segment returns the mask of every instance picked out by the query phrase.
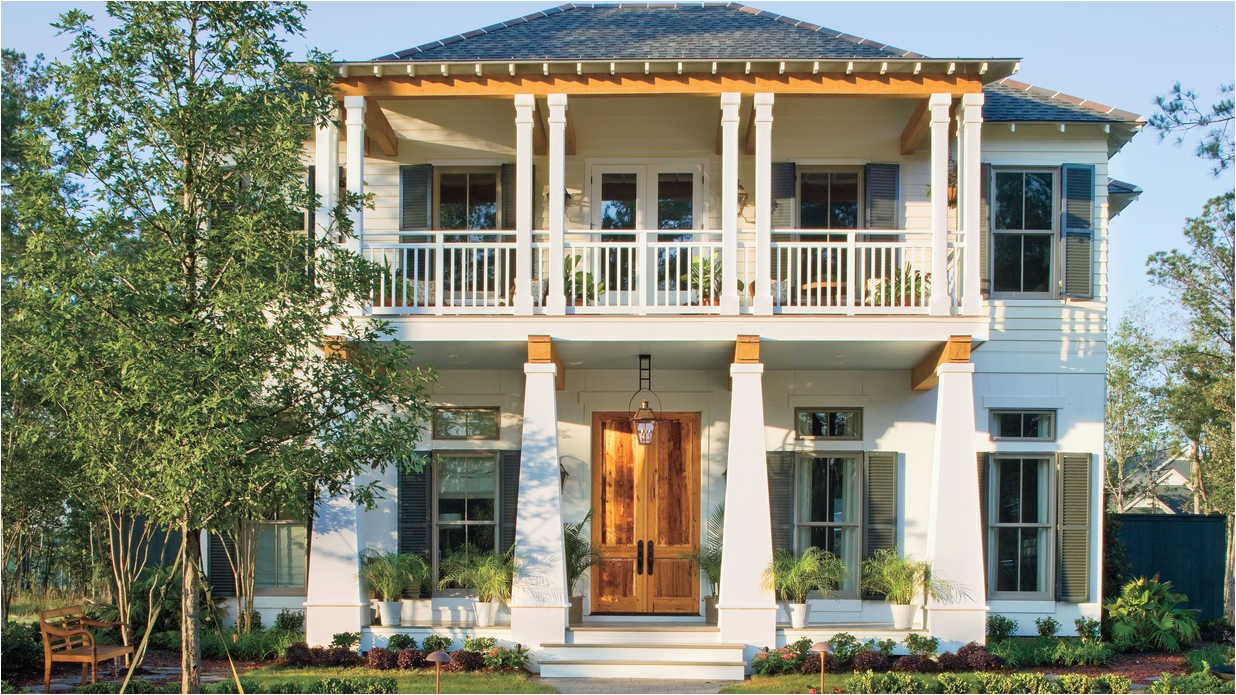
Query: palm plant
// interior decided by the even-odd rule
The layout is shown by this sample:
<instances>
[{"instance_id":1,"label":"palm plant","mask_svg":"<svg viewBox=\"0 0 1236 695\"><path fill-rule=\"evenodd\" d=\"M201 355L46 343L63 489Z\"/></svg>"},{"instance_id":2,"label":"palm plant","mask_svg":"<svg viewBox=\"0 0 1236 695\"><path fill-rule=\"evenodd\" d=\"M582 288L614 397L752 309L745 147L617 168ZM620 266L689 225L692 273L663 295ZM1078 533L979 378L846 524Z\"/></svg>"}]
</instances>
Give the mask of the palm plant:
<instances>
[{"instance_id":1,"label":"palm plant","mask_svg":"<svg viewBox=\"0 0 1236 695\"><path fill-rule=\"evenodd\" d=\"M813 546L808 548L797 557L787 550L781 549L775 551L772 563L765 572L765 582L778 594L792 603L805 604L809 593L815 589L827 595L839 588L846 574L846 567L843 561L832 553Z\"/></svg>"},{"instance_id":2,"label":"palm plant","mask_svg":"<svg viewBox=\"0 0 1236 695\"><path fill-rule=\"evenodd\" d=\"M713 596L719 596L719 586L721 575L724 517L725 511L723 502L715 507L706 523L706 532L704 542L695 552L685 553L680 557L691 560L704 572L708 579L711 587Z\"/></svg>"},{"instance_id":3,"label":"palm plant","mask_svg":"<svg viewBox=\"0 0 1236 695\"><path fill-rule=\"evenodd\" d=\"M874 552L862 565L862 585L865 590L884 595L886 602L898 605L906 605L911 603L916 593L921 591L924 597L936 599L947 598L952 592L952 587L949 583L933 577L930 564L924 561L915 561L897 554L895 550L881 549Z\"/></svg>"},{"instance_id":4,"label":"palm plant","mask_svg":"<svg viewBox=\"0 0 1236 695\"><path fill-rule=\"evenodd\" d=\"M591 511L584 518L573 524L564 524L564 543L568 589L569 594L574 595L575 586L588 570L602 559L601 553L592 547L590 539L584 529L591 517Z\"/></svg>"},{"instance_id":5,"label":"palm plant","mask_svg":"<svg viewBox=\"0 0 1236 695\"><path fill-rule=\"evenodd\" d=\"M400 555L392 553L383 554L375 553L368 553L364 560L362 568L362 577L368 585L379 597L383 602L398 602L403 591L408 586L408 577L404 568L405 563Z\"/></svg>"},{"instance_id":6,"label":"palm plant","mask_svg":"<svg viewBox=\"0 0 1236 695\"><path fill-rule=\"evenodd\" d=\"M425 558L418 554L405 554L400 556L402 563L402 568L407 581L406 588L413 598L419 598L422 587L426 586L432 579L432 568Z\"/></svg>"},{"instance_id":7,"label":"palm plant","mask_svg":"<svg viewBox=\"0 0 1236 695\"><path fill-rule=\"evenodd\" d=\"M510 599L514 572L513 548L504 553L484 553L465 550L451 554L442 564L440 582L441 587L452 586L473 589L481 602Z\"/></svg>"}]
</instances>

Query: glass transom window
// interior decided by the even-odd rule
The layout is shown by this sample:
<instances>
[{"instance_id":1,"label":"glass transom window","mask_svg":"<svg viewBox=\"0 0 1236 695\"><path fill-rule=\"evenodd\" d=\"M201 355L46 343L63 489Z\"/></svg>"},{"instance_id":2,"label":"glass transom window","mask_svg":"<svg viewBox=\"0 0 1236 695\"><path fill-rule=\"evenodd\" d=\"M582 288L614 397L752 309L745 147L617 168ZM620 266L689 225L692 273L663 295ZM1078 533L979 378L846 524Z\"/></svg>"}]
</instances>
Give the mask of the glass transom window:
<instances>
[{"instance_id":1,"label":"glass transom window","mask_svg":"<svg viewBox=\"0 0 1236 695\"><path fill-rule=\"evenodd\" d=\"M1051 293L1055 210L1055 173L1048 171L997 171L995 177L992 286L995 292L1030 293Z\"/></svg>"},{"instance_id":2,"label":"glass transom window","mask_svg":"<svg viewBox=\"0 0 1236 695\"><path fill-rule=\"evenodd\" d=\"M992 437L998 439L1014 439L1044 441L1055 440L1055 411L992 410Z\"/></svg>"},{"instance_id":3,"label":"glass transom window","mask_svg":"<svg viewBox=\"0 0 1236 695\"><path fill-rule=\"evenodd\" d=\"M498 462L496 454L448 453L440 452L435 455L437 485L436 516L438 555L440 560L467 548L474 551L489 552L497 549L496 521L497 513Z\"/></svg>"},{"instance_id":4,"label":"glass transom window","mask_svg":"<svg viewBox=\"0 0 1236 695\"><path fill-rule=\"evenodd\" d=\"M846 563L847 575L840 588L842 592L856 592L860 555L860 458L856 456L826 456L800 456L798 460L798 493L796 523L796 549L800 553L808 547L818 547L834 554Z\"/></svg>"},{"instance_id":5,"label":"glass transom window","mask_svg":"<svg viewBox=\"0 0 1236 695\"><path fill-rule=\"evenodd\" d=\"M1024 457L996 457L993 462L991 520L992 575L995 591L1026 596L1045 594L1049 591L1051 548L1051 469L1048 459Z\"/></svg>"},{"instance_id":6,"label":"glass transom window","mask_svg":"<svg viewBox=\"0 0 1236 695\"><path fill-rule=\"evenodd\" d=\"M434 409L433 435L435 439L448 440L487 439L499 439L500 410L496 407L483 407L467 408L443 407Z\"/></svg>"},{"instance_id":7,"label":"glass transom window","mask_svg":"<svg viewBox=\"0 0 1236 695\"><path fill-rule=\"evenodd\" d=\"M857 408L797 408L796 413L796 436L800 439L858 440L862 438L862 410Z\"/></svg>"}]
</instances>

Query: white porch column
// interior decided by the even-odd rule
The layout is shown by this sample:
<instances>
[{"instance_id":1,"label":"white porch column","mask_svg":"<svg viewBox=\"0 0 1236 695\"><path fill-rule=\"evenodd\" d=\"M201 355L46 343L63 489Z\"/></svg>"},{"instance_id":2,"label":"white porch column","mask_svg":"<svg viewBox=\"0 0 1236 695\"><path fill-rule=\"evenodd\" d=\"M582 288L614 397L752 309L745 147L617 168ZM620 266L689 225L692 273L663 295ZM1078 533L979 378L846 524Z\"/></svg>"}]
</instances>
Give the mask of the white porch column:
<instances>
[{"instance_id":1,"label":"white porch column","mask_svg":"<svg viewBox=\"0 0 1236 695\"><path fill-rule=\"evenodd\" d=\"M364 195L364 153L366 100L361 96L347 96L345 98L347 141L346 148L346 170L347 188L349 192L358 195ZM347 241L346 246L359 253L363 240L363 209L359 207L350 213L353 237Z\"/></svg>"},{"instance_id":2,"label":"white porch column","mask_svg":"<svg viewBox=\"0 0 1236 695\"><path fill-rule=\"evenodd\" d=\"M960 198L961 206L960 215L965 245L962 296L962 314L970 316L980 315L982 308L980 277L981 212L980 207L982 107L984 103L984 96L981 92L962 95L960 128L963 153L960 163L959 184L964 196Z\"/></svg>"},{"instance_id":3,"label":"white porch column","mask_svg":"<svg viewBox=\"0 0 1236 695\"><path fill-rule=\"evenodd\" d=\"M315 506L310 556L308 560L307 594L305 604L306 642L312 646L328 646L334 634L341 632L358 632L364 623L370 605L362 591L360 576L360 509L345 494L334 497L320 497Z\"/></svg>"},{"instance_id":4,"label":"white porch column","mask_svg":"<svg viewBox=\"0 0 1236 695\"><path fill-rule=\"evenodd\" d=\"M526 377L518 495L515 549L516 571L510 604L512 641L532 648L545 643L564 643L568 620L569 600L567 592L560 493L560 479L555 380L557 369L554 363L527 362L524 367Z\"/></svg>"},{"instance_id":5,"label":"white porch column","mask_svg":"<svg viewBox=\"0 0 1236 695\"><path fill-rule=\"evenodd\" d=\"M759 315L771 315L773 311L771 288L771 226L772 204L772 109L774 101L774 93L756 93L754 97L755 167L756 270L755 274L756 288L753 300L755 313Z\"/></svg>"},{"instance_id":6,"label":"white porch column","mask_svg":"<svg viewBox=\"0 0 1236 695\"><path fill-rule=\"evenodd\" d=\"M972 363L946 362L937 366L937 401L931 488L927 534L929 560L932 564L933 575L951 584L959 596L950 602L927 601L927 630L946 643L940 648L950 650L970 641L983 642L985 635L986 598L984 579L979 495L975 441L976 435Z\"/></svg>"},{"instance_id":7,"label":"white porch column","mask_svg":"<svg viewBox=\"0 0 1236 695\"><path fill-rule=\"evenodd\" d=\"M738 269L738 188L739 150L738 145L741 93L726 92L721 94L722 162L722 185L721 189L722 207L722 289L720 299L721 314L726 315L737 315L739 311Z\"/></svg>"},{"instance_id":8,"label":"white porch column","mask_svg":"<svg viewBox=\"0 0 1236 695\"><path fill-rule=\"evenodd\" d=\"M567 94L549 94L547 98L548 108L548 179L549 255L549 292L547 300L547 313L553 315L565 315L564 277L565 181L565 135L567 100Z\"/></svg>"},{"instance_id":9,"label":"white porch column","mask_svg":"<svg viewBox=\"0 0 1236 695\"><path fill-rule=\"evenodd\" d=\"M338 156L339 134L338 128L333 120L315 130L315 167L314 186L318 199L318 205L315 210L314 221L317 238L322 239L333 230L331 215L337 202L338 176Z\"/></svg>"},{"instance_id":10,"label":"white porch column","mask_svg":"<svg viewBox=\"0 0 1236 695\"><path fill-rule=\"evenodd\" d=\"M532 285L533 275L532 271L533 181L533 138L534 96L530 94L517 94L514 98L516 131L515 194L516 267L514 273L515 291L514 302L516 315L531 315L533 308Z\"/></svg>"},{"instance_id":11,"label":"white porch column","mask_svg":"<svg viewBox=\"0 0 1236 695\"><path fill-rule=\"evenodd\" d=\"M732 382L725 496L724 540L718 608L720 638L721 642L745 644L748 663L757 650L766 646L775 648L776 606L773 591L764 584L764 573L772 559L771 523L765 442L762 382L763 363L735 363L731 365L730 373Z\"/></svg>"},{"instance_id":12,"label":"white porch column","mask_svg":"<svg viewBox=\"0 0 1236 695\"><path fill-rule=\"evenodd\" d=\"M951 95L944 93L931 94L929 101L930 117L930 197L932 244L931 268L932 273L930 313L938 316L951 314L951 302L947 277L948 228L947 219L948 149L949 110L951 103Z\"/></svg>"}]
</instances>

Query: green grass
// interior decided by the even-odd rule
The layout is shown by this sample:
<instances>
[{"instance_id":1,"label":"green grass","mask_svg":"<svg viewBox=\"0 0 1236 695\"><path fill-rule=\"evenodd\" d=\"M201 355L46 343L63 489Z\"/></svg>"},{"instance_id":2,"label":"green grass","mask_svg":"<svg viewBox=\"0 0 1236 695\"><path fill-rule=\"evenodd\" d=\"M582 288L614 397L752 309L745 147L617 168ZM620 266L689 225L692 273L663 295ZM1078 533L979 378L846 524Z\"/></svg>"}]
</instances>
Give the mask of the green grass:
<instances>
[{"instance_id":1,"label":"green grass","mask_svg":"<svg viewBox=\"0 0 1236 695\"><path fill-rule=\"evenodd\" d=\"M383 671L361 668L298 668L275 666L268 666L242 674L243 678L251 678L260 682L282 682L286 681L307 682L326 678L357 677L392 677L397 680L399 693L434 693L434 672L430 670L391 670ZM527 672L501 672L478 671L467 673L442 673L442 693L556 693L555 689L535 680Z\"/></svg>"},{"instance_id":2,"label":"green grass","mask_svg":"<svg viewBox=\"0 0 1236 695\"><path fill-rule=\"evenodd\" d=\"M720 693L806 693L809 687L819 687L820 681L819 674L803 675L797 673L777 676L753 676L742 682L729 685L722 688ZM824 695L832 693L834 687L845 690L846 681L857 674L851 672L825 674ZM917 680L933 687L936 682L937 674L913 674ZM958 673L957 675L973 681L973 673Z\"/></svg>"}]
</instances>

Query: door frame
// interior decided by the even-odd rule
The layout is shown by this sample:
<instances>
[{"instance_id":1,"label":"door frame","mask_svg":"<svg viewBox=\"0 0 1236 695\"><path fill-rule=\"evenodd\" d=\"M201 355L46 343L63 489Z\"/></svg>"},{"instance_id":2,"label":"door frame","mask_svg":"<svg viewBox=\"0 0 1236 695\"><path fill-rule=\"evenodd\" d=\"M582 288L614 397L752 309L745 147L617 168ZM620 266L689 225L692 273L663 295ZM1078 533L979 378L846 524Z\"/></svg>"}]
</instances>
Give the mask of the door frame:
<instances>
[{"instance_id":1,"label":"door frame","mask_svg":"<svg viewBox=\"0 0 1236 695\"><path fill-rule=\"evenodd\" d=\"M694 432L688 427L684 427L683 445L688 467L686 478L691 494L692 512L689 516L692 526L687 533L697 551L701 543L701 498L703 490L702 475L702 430L703 414L699 411L657 412L657 418L694 424ZM630 417L629 411L593 411L591 436L592 444L590 510L595 511L600 509L601 479L604 457L601 420L619 417ZM700 611L701 582L699 569L695 568L691 575L693 587L693 611L656 612L652 606L654 597L646 590L642 598L648 609L632 612L604 610L603 614L618 615L626 614L645 615L698 615ZM595 563L590 570L589 599L592 613L603 613L596 610L598 603L597 591L599 587L598 568ZM599 548L601 525L599 517L594 514L590 526L590 540L594 549ZM645 513L647 501L638 485L635 494L638 515ZM643 574L645 581L649 574Z\"/></svg>"}]
</instances>

